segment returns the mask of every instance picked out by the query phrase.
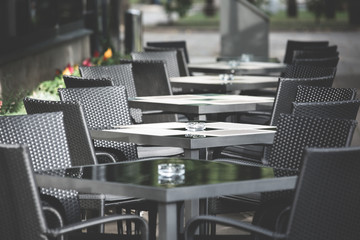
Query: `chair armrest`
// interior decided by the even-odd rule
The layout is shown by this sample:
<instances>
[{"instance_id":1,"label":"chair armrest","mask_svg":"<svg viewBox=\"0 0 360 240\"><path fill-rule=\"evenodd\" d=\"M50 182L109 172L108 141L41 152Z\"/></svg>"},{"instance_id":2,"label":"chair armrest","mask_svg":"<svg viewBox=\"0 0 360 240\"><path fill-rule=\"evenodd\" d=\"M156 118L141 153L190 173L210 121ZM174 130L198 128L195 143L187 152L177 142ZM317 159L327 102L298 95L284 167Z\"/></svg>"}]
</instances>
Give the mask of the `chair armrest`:
<instances>
[{"instance_id":1,"label":"chair armrest","mask_svg":"<svg viewBox=\"0 0 360 240\"><path fill-rule=\"evenodd\" d=\"M106 152L99 151L98 150L95 154L97 158L100 157L102 158L100 159L105 159L102 157L105 157L107 159L106 162L104 161L100 161L99 163L99 159L97 159L99 164L103 163L110 163L108 162L115 163L116 161L116 159L110 154Z\"/></svg>"},{"instance_id":2,"label":"chair armrest","mask_svg":"<svg viewBox=\"0 0 360 240\"><path fill-rule=\"evenodd\" d=\"M47 226L52 227L63 227L64 223L61 215L56 208L49 206L42 206L42 210L43 210L47 225Z\"/></svg>"},{"instance_id":3,"label":"chair armrest","mask_svg":"<svg viewBox=\"0 0 360 240\"><path fill-rule=\"evenodd\" d=\"M262 162L257 162L249 160L232 159L230 158L222 158L213 160L215 162L222 162L234 164L244 165L248 166L261 167L269 167L268 165L264 164L260 163Z\"/></svg>"},{"instance_id":4,"label":"chair armrest","mask_svg":"<svg viewBox=\"0 0 360 240\"><path fill-rule=\"evenodd\" d=\"M108 216L99 218L94 218L86 221L68 225L64 227L55 229L51 229L45 234L48 236L53 237L57 237L61 235L86 228L93 226L116 221L126 221L130 220L135 222L139 224L140 228L142 234L141 235L143 240L148 240L148 226L145 220L142 218L138 216L134 215L110 215L112 216Z\"/></svg>"},{"instance_id":5,"label":"chair armrest","mask_svg":"<svg viewBox=\"0 0 360 240\"><path fill-rule=\"evenodd\" d=\"M199 216L189 220L187 224L186 225L184 233L185 233L185 240L192 240L194 239L194 235L196 230L201 223L209 222L214 223L225 225L241 229L246 230L253 233L256 233L273 238L274 239L282 239L286 238L286 235L284 234L273 232L269 230L253 225L243 222L233 220L228 218L211 216L206 216L202 215L204 216Z\"/></svg>"}]
</instances>

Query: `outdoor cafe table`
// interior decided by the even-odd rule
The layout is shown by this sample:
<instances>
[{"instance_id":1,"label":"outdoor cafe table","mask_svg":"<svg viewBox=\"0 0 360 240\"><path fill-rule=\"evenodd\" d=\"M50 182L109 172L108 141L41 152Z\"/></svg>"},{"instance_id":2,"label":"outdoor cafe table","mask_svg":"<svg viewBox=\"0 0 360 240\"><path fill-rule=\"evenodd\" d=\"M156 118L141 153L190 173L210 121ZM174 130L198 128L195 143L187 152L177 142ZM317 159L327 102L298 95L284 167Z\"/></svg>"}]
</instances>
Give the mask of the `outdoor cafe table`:
<instances>
[{"instance_id":1,"label":"outdoor cafe table","mask_svg":"<svg viewBox=\"0 0 360 240\"><path fill-rule=\"evenodd\" d=\"M90 130L91 137L94 139L123 142L130 142L138 144L167 146L172 147L179 147L184 149L184 154L186 158L196 159L200 159L200 152L208 148L229 146L236 145L253 144L264 143L271 144L275 133L275 126L236 123L228 122L205 122L206 129L202 131L190 131L186 130L187 122L163 122L165 123L138 124L119 126L115 126L111 129L102 129Z\"/></svg>"},{"instance_id":2,"label":"outdoor cafe table","mask_svg":"<svg viewBox=\"0 0 360 240\"><path fill-rule=\"evenodd\" d=\"M207 114L215 114L239 112L246 111L271 109L274 99L273 97L250 96L242 95L216 94L181 94L179 95L149 96L132 98L128 99L130 108L139 108L145 111L162 110L160 111L175 113L183 113L189 117L196 116L200 116L199 119L205 120L203 116Z\"/></svg>"},{"instance_id":3,"label":"outdoor cafe table","mask_svg":"<svg viewBox=\"0 0 360 240\"><path fill-rule=\"evenodd\" d=\"M181 88L185 92L195 91L196 92L215 92L222 93L238 91L245 90L253 90L265 88L273 88L277 87L278 83L278 77L268 76L233 76L233 80L222 80L219 76L213 75L200 75L198 76L178 77L170 78L171 86L175 88Z\"/></svg>"},{"instance_id":4,"label":"outdoor cafe table","mask_svg":"<svg viewBox=\"0 0 360 240\"><path fill-rule=\"evenodd\" d=\"M226 62L228 61L218 61L220 62L197 63L189 63L188 66L189 71L193 73L195 72L204 73L220 74L221 73L241 75L244 74L252 74L267 75L273 73L278 73L282 72L285 68L286 64L281 63L265 62L236 62L236 64L232 61Z\"/></svg>"},{"instance_id":5,"label":"outdoor cafe table","mask_svg":"<svg viewBox=\"0 0 360 240\"><path fill-rule=\"evenodd\" d=\"M113 195L128 196L156 201L158 205L158 212L159 240L178 240L177 227L177 202L182 201L196 200L214 197L223 195L242 194L257 192L293 189L296 181L296 177L288 177L274 178L272 172L272 168L263 168L261 177L256 177L251 174L253 167L205 161L184 159L161 159L157 160L137 161L123 163L103 164L88 166L76 167L49 171L37 172L35 176L37 183L39 187L53 187L63 189L73 189L81 192L111 194ZM164 163L175 163L184 165L184 170L182 174L174 175L166 177L159 173L158 166ZM200 212L193 212L194 217Z\"/></svg>"}]
</instances>

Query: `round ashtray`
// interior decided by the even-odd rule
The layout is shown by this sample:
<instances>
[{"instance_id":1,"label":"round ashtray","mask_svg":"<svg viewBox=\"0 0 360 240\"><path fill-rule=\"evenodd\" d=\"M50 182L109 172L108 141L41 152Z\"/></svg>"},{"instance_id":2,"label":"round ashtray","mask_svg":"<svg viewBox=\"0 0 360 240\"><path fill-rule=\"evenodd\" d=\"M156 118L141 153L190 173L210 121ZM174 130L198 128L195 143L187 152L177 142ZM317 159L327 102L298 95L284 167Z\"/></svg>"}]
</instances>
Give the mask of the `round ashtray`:
<instances>
[{"instance_id":1,"label":"round ashtray","mask_svg":"<svg viewBox=\"0 0 360 240\"><path fill-rule=\"evenodd\" d=\"M232 74L220 74L219 77L220 80L226 81L230 81L234 79L234 75Z\"/></svg>"},{"instance_id":2,"label":"round ashtray","mask_svg":"<svg viewBox=\"0 0 360 240\"><path fill-rule=\"evenodd\" d=\"M185 128L189 131L202 131L206 129L205 123L203 122L187 122Z\"/></svg>"},{"instance_id":3,"label":"round ashtray","mask_svg":"<svg viewBox=\"0 0 360 240\"><path fill-rule=\"evenodd\" d=\"M172 177L178 175L184 175L185 171L185 166L184 164L170 163L164 163L162 164L158 164L158 174L163 177Z\"/></svg>"}]
</instances>

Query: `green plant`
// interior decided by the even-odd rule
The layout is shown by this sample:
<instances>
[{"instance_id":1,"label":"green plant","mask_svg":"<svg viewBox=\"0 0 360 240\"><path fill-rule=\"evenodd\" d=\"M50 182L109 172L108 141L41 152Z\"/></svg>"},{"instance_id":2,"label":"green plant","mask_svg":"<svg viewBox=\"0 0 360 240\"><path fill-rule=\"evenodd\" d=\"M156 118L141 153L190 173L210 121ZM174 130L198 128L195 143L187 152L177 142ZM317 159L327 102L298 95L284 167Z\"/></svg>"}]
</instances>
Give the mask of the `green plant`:
<instances>
[{"instance_id":1,"label":"green plant","mask_svg":"<svg viewBox=\"0 0 360 240\"><path fill-rule=\"evenodd\" d=\"M192 4L192 0L172 0L166 2L165 7L166 12L170 15L172 12L176 12L178 13L180 17L185 17L187 12L190 8Z\"/></svg>"}]
</instances>

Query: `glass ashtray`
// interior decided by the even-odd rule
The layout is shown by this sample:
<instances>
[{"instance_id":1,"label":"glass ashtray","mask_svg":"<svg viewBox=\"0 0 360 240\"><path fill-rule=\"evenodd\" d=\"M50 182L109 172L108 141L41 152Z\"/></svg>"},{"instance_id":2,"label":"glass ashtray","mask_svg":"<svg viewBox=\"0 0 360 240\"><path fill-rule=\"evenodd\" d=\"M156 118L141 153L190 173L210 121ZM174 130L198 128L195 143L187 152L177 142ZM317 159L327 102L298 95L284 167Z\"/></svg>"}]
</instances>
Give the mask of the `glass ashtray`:
<instances>
[{"instance_id":1,"label":"glass ashtray","mask_svg":"<svg viewBox=\"0 0 360 240\"><path fill-rule=\"evenodd\" d=\"M205 123L203 122L187 122L185 128L189 131L195 132L196 131L202 131L206 129Z\"/></svg>"},{"instance_id":2,"label":"glass ashtray","mask_svg":"<svg viewBox=\"0 0 360 240\"><path fill-rule=\"evenodd\" d=\"M174 175L170 177L167 177L159 175L158 178L158 184L163 185L175 185L184 184L185 180L185 175Z\"/></svg>"},{"instance_id":3,"label":"glass ashtray","mask_svg":"<svg viewBox=\"0 0 360 240\"><path fill-rule=\"evenodd\" d=\"M185 166L184 164L170 163L165 163L161 164L158 164L158 172L159 176L164 177L170 178L174 176L183 175L185 174Z\"/></svg>"},{"instance_id":4,"label":"glass ashtray","mask_svg":"<svg viewBox=\"0 0 360 240\"><path fill-rule=\"evenodd\" d=\"M220 74L219 77L219 79L225 81L229 81L234 79L234 75L232 74Z\"/></svg>"}]
</instances>

